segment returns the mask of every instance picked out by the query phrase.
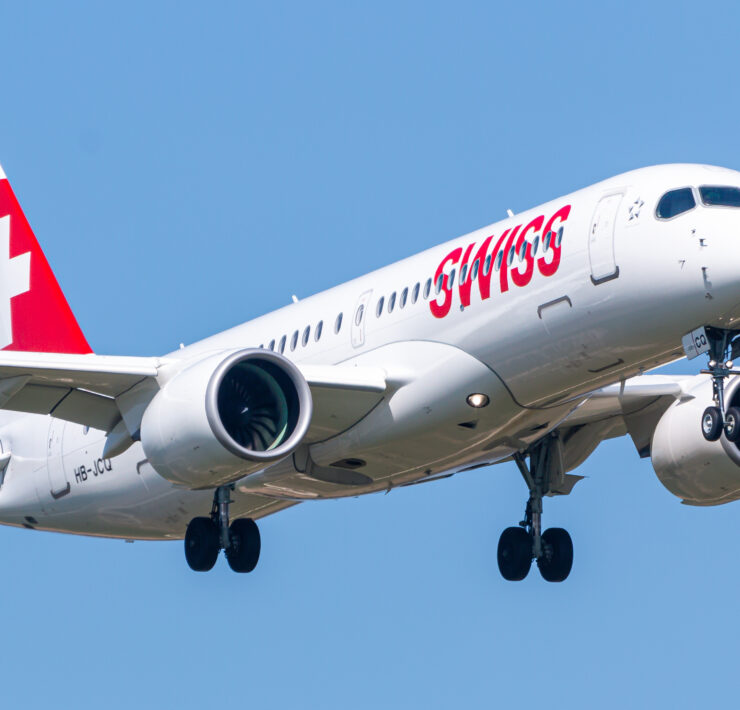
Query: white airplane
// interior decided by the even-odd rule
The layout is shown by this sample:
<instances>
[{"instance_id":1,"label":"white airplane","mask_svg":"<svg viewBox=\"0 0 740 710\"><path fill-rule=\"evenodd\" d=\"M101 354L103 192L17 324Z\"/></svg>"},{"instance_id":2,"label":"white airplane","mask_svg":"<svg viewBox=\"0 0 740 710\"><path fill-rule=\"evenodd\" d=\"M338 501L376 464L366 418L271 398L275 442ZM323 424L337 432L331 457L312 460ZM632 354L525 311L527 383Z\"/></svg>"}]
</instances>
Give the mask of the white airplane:
<instances>
[{"instance_id":1,"label":"white airplane","mask_svg":"<svg viewBox=\"0 0 740 710\"><path fill-rule=\"evenodd\" d=\"M543 497L569 493L581 477L572 473L604 439L629 434L641 457L650 456L660 482L689 505L717 505L740 497L740 382L731 364L740 347L740 172L706 165L664 165L626 173L509 218L161 357L116 357L93 355L1 169L0 187L0 523L28 528L127 539L184 539L187 563L196 571L212 569L222 548L233 571L250 572L258 562L261 540L255 520L303 501L374 493L513 459L530 491L523 522L504 531L498 545L498 567L507 580L522 580L535 559L544 580L563 581L572 569L573 547L568 533L559 527L542 531ZM641 374L683 356L708 355L708 368L701 376L673 377Z\"/></svg>"}]
</instances>

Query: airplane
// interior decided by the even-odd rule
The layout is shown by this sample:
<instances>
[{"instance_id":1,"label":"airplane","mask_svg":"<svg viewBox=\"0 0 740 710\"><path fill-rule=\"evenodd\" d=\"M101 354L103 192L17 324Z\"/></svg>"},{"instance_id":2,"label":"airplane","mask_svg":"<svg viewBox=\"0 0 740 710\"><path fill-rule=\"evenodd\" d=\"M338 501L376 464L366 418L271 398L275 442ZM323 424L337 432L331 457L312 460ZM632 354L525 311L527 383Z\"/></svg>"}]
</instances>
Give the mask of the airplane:
<instances>
[{"instance_id":1,"label":"airplane","mask_svg":"<svg viewBox=\"0 0 740 710\"><path fill-rule=\"evenodd\" d=\"M546 582L564 582L573 567L573 543L566 529L542 527L544 497L570 494L582 476L574 472L604 439L629 435L640 457L649 457L660 482L687 505L710 506L740 499L740 379L732 361L740 352L740 172L706 165L678 164L647 167L613 177L488 226L160 357L94 355L1 168L0 180L0 523L32 529L132 540L184 539L186 562L195 572L212 570L222 549L234 572L252 572L261 554L258 520L304 501L362 495L438 480L464 471L514 461L528 492L523 522L504 529L498 544L497 563L505 580L524 580L534 561ZM708 358L707 368L694 377L645 374L682 356Z\"/></svg>"}]
</instances>

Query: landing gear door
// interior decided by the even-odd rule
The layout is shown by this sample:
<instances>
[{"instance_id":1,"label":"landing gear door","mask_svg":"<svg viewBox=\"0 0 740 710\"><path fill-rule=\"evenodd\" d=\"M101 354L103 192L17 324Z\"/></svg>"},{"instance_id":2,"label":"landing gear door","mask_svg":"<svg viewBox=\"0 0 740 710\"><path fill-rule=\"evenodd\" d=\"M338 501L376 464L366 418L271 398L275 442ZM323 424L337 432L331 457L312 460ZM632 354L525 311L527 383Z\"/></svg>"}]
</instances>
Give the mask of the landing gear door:
<instances>
[{"instance_id":1,"label":"landing gear door","mask_svg":"<svg viewBox=\"0 0 740 710\"><path fill-rule=\"evenodd\" d=\"M66 422L52 417L49 429L47 452L47 469L51 496L55 501L68 494L71 490L71 486L65 475L63 463L63 438Z\"/></svg>"},{"instance_id":2,"label":"landing gear door","mask_svg":"<svg viewBox=\"0 0 740 710\"><path fill-rule=\"evenodd\" d=\"M368 305L372 294L372 290L363 293L358 300L353 314L352 314L351 337L352 346L356 348L363 346L365 342L365 326L368 316Z\"/></svg>"},{"instance_id":3,"label":"landing gear door","mask_svg":"<svg viewBox=\"0 0 740 710\"><path fill-rule=\"evenodd\" d=\"M591 271L591 280L593 284L597 285L619 277L619 268L615 260L614 245L615 226L618 210L623 198L623 192L606 195L601 198L596 208L593 219L589 236L589 256Z\"/></svg>"}]
</instances>

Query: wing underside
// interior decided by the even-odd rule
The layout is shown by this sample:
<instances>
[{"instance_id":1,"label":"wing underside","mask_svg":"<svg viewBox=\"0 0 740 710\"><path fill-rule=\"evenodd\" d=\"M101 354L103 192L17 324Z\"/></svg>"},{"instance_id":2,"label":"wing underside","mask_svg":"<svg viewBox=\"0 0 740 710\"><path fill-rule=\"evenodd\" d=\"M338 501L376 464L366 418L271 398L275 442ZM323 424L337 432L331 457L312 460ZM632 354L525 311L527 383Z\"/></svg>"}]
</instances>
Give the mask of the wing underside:
<instances>
[{"instance_id":1,"label":"wing underside","mask_svg":"<svg viewBox=\"0 0 740 710\"><path fill-rule=\"evenodd\" d=\"M110 431L122 417L115 399L147 378L156 378L161 362L158 358L115 357L92 355L61 355L41 353L3 353L0 359L0 408L12 411L51 415L61 419L103 430Z\"/></svg>"},{"instance_id":2,"label":"wing underside","mask_svg":"<svg viewBox=\"0 0 740 710\"><path fill-rule=\"evenodd\" d=\"M684 385L694 380L692 376L676 377L657 375L643 375L603 388L591 394L559 427L563 445L564 470L569 471L580 465L595 449L601 441L629 434L639 455L643 457L649 456L651 438L659 419L670 405L677 399L690 397Z\"/></svg>"}]
</instances>

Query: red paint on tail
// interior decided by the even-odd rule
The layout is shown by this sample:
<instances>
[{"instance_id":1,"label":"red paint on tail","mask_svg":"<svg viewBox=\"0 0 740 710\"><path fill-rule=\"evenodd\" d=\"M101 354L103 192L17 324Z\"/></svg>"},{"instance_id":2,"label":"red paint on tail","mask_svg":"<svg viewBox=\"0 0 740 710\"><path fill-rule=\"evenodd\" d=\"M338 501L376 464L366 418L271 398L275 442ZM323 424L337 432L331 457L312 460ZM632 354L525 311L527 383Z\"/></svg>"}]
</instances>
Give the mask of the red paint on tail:
<instances>
[{"instance_id":1,"label":"red paint on tail","mask_svg":"<svg viewBox=\"0 0 740 710\"><path fill-rule=\"evenodd\" d=\"M24 215L8 181L0 170L0 251L4 251L8 246L7 236L9 232L9 253L0 253L0 277L6 281L0 284L0 319L7 320L6 314L10 313L10 323L0 322L0 331L3 335L0 349L6 350L86 354L92 352L42 251ZM11 307L8 312L8 299Z\"/></svg>"}]
</instances>

